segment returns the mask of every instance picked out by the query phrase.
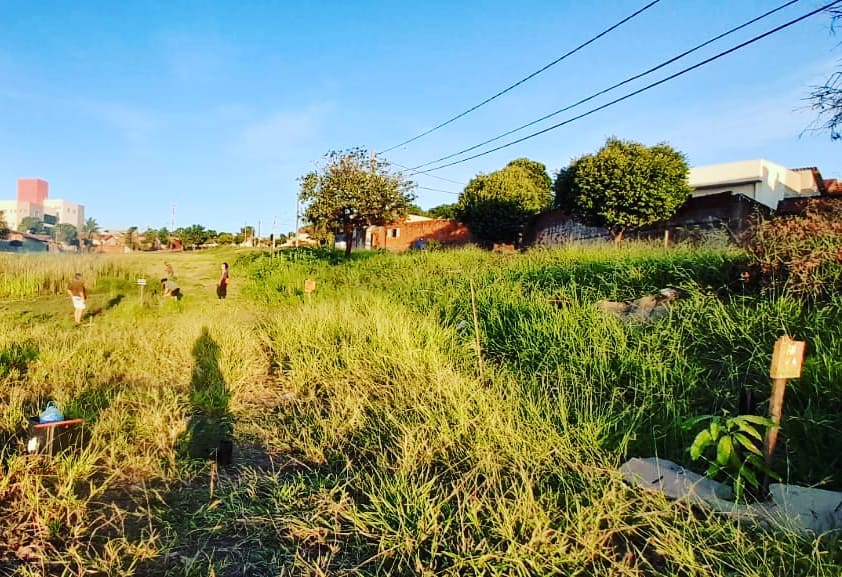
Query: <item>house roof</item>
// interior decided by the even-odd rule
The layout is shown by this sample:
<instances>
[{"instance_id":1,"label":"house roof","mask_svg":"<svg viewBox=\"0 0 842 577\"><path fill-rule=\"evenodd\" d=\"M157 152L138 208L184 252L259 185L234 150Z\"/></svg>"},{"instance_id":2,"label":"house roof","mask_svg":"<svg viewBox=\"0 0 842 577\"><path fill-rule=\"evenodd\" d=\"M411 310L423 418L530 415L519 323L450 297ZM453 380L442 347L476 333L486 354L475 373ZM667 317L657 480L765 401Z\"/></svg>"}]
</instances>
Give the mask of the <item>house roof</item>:
<instances>
[{"instance_id":1,"label":"house roof","mask_svg":"<svg viewBox=\"0 0 842 577\"><path fill-rule=\"evenodd\" d=\"M23 238L34 240L42 242L50 242L50 236L48 235L35 234L27 232L10 230L9 234L19 235Z\"/></svg>"},{"instance_id":2,"label":"house roof","mask_svg":"<svg viewBox=\"0 0 842 577\"><path fill-rule=\"evenodd\" d=\"M747 178L749 179L744 179L725 181L717 181L708 183L696 184L692 185L695 190L701 190L735 186L758 183L763 180L760 178Z\"/></svg>"},{"instance_id":3,"label":"house roof","mask_svg":"<svg viewBox=\"0 0 842 577\"><path fill-rule=\"evenodd\" d=\"M800 167L802 168L797 168L789 169L795 172L810 172L816 185L817 189L821 195L825 195L827 193L824 180L818 168L816 167Z\"/></svg>"},{"instance_id":4,"label":"house roof","mask_svg":"<svg viewBox=\"0 0 842 577\"><path fill-rule=\"evenodd\" d=\"M824 182L824 186L827 194L831 196L842 196L842 182L837 179L825 179Z\"/></svg>"}]
</instances>

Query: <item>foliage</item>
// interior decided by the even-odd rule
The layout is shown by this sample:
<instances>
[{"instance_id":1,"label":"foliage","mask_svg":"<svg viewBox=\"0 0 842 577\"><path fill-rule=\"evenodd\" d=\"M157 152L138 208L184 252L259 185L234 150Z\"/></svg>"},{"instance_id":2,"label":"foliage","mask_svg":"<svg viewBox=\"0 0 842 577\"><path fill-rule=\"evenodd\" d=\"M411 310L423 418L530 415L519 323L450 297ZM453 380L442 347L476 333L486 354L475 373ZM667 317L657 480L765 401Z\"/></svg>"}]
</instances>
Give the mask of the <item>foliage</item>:
<instances>
[{"instance_id":1,"label":"foliage","mask_svg":"<svg viewBox=\"0 0 842 577\"><path fill-rule=\"evenodd\" d=\"M93 235L100 231L100 226L94 218L90 217L85 220L82 229L84 245L87 247L91 247L93 243Z\"/></svg>"},{"instance_id":2,"label":"foliage","mask_svg":"<svg viewBox=\"0 0 842 577\"><path fill-rule=\"evenodd\" d=\"M233 244L235 239L233 234L225 232L219 234L216 240L220 244L224 245L229 244Z\"/></svg>"},{"instance_id":3,"label":"foliage","mask_svg":"<svg viewBox=\"0 0 842 577\"><path fill-rule=\"evenodd\" d=\"M457 218L457 203L453 203L451 204L444 204L433 207L427 211L428 215L433 218L444 219L448 219L452 220Z\"/></svg>"},{"instance_id":4,"label":"foliage","mask_svg":"<svg viewBox=\"0 0 842 577\"><path fill-rule=\"evenodd\" d=\"M58 223L52 229L52 237L58 242L64 244L73 244L77 242L78 236L77 228L73 225L68 223Z\"/></svg>"},{"instance_id":5,"label":"foliage","mask_svg":"<svg viewBox=\"0 0 842 577\"><path fill-rule=\"evenodd\" d=\"M467 225L473 235L481 241L490 242L517 243L529 218L548 208L552 202L551 181L543 164L523 158L511 161L502 169L486 175L480 174L471 180L459 198L456 209L456 217Z\"/></svg>"},{"instance_id":6,"label":"foliage","mask_svg":"<svg viewBox=\"0 0 842 577\"><path fill-rule=\"evenodd\" d=\"M756 228L749 248L756 259L762 281L767 285L814 297L836 293L842 286L842 199L813 199L805 202L803 215L779 217L762 223Z\"/></svg>"},{"instance_id":7,"label":"foliage","mask_svg":"<svg viewBox=\"0 0 842 577\"><path fill-rule=\"evenodd\" d=\"M124 246L128 247L131 250L136 250L138 247L138 226L130 226L126 231L124 238Z\"/></svg>"},{"instance_id":8,"label":"foliage","mask_svg":"<svg viewBox=\"0 0 842 577\"><path fill-rule=\"evenodd\" d=\"M687 426L691 427L703 421L709 421L708 426L700 431L694 439L689 449L691 459L695 461L712 452L714 457L707 459L709 464L706 475L712 479L725 472L732 483L736 499L741 499L747 486L756 492L761 489L760 483L764 475L779 480L780 476L770 469L764 460L762 451L763 433L768 429L778 426L768 418L755 415L739 415L731 417L707 416L697 418L688 422Z\"/></svg>"},{"instance_id":9,"label":"foliage","mask_svg":"<svg viewBox=\"0 0 842 577\"><path fill-rule=\"evenodd\" d=\"M5 219L5 215L3 211L0 211L0 238L5 238L9 231L9 227L7 222Z\"/></svg>"},{"instance_id":10,"label":"foliage","mask_svg":"<svg viewBox=\"0 0 842 577\"><path fill-rule=\"evenodd\" d=\"M842 68L832 73L824 85L814 87L807 99L810 103L811 107L817 114L817 130L829 132L832 140L842 139ZM835 24L842 21L842 8L836 7L827 9L832 19L831 30Z\"/></svg>"},{"instance_id":11,"label":"foliage","mask_svg":"<svg viewBox=\"0 0 842 577\"><path fill-rule=\"evenodd\" d=\"M40 219L28 216L20 220L19 228L23 231L35 234L46 234L47 230L44 222Z\"/></svg>"},{"instance_id":12,"label":"foliage","mask_svg":"<svg viewBox=\"0 0 842 577\"><path fill-rule=\"evenodd\" d=\"M30 342L16 343L11 344L7 349L0 350L0 378L20 377L26 373L29 364L37 358L38 354L38 349Z\"/></svg>"},{"instance_id":13,"label":"foliage","mask_svg":"<svg viewBox=\"0 0 842 577\"><path fill-rule=\"evenodd\" d=\"M834 576L842 573L839 536L801 537L785 531L761 530L655 495L629 490L615 468L627 456L657 455L686 463L692 435L680 426L690 415L733 412L739 386L768 391L769 348L781 327L811 343L802 378L790 384L784 416L787 475L792 480L834 488L842 487L842 365L839 361L842 296L810 303L787 295L716 295L745 255L735 249L660 248L630 243L533 251L505 256L474 249L396 254L358 252L347 262L324 250L279 253L230 248L172 254L175 267L191 288L178 307L151 299L141 306L134 279L160 272L161 255L0 255L0 284L37 270L52 285L67 271L81 270L89 287L90 327L74 328L65 294L5 301L0 309L0 352L25 341L39 354L13 376L0 378L0 567L25 575L447 575ZM42 459L26 455L25 421L50 399L85 419L85 450ZM179 440L196 432L209 405L225 417L230 410L232 430L210 431L209 437L233 434L236 466L228 470L178 455ZM635 298L661 288L667 282L687 293L664 318L645 326L628 326L595 310L594 300ZM223 307L209 287L221 261L231 262L236 282ZM478 369L471 301L476 304L483 372ZM302 294L307 277L319 282L313 295Z\"/></svg>"},{"instance_id":14,"label":"foliage","mask_svg":"<svg viewBox=\"0 0 842 577\"><path fill-rule=\"evenodd\" d=\"M190 246L195 247L203 244L209 240L214 232L206 229L201 225L195 224L188 227L177 228L174 234L181 239L183 245L186 247Z\"/></svg>"},{"instance_id":15,"label":"foliage","mask_svg":"<svg viewBox=\"0 0 842 577\"><path fill-rule=\"evenodd\" d=\"M84 232L86 240L91 240L92 236L100 231L100 226L94 218L90 217L85 220L82 230Z\"/></svg>"},{"instance_id":16,"label":"foliage","mask_svg":"<svg viewBox=\"0 0 842 577\"><path fill-rule=\"evenodd\" d=\"M387 162L371 157L362 149L356 148L341 152L333 151L325 155L325 166L319 171L310 172L299 179L301 187L300 198L306 205L304 216L318 230L328 230L335 234L344 234L346 241L346 258L351 254L353 233L369 226L381 226L404 217L414 197L410 191L413 184L406 180L401 173L391 173Z\"/></svg>"},{"instance_id":17,"label":"foliage","mask_svg":"<svg viewBox=\"0 0 842 577\"><path fill-rule=\"evenodd\" d=\"M645 226L670 218L692 193L687 181L688 167L684 156L666 144L659 144L652 147L611 137L597 153L580 157L558 173L555 182L555 206L574 214L588 224L607 227L616 240L620 240L627 229Z\"/></svg>"}]
</instances>

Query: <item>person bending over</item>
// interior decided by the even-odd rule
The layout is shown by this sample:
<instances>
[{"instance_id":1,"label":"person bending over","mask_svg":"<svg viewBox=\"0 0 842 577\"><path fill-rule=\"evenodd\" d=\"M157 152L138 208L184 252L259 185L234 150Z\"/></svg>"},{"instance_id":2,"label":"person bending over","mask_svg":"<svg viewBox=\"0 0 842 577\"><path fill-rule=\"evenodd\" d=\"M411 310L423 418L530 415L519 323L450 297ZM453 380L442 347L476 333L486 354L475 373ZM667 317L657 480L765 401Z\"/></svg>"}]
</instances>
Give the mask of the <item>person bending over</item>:
<instances>
[{"instance_id":1,"label":"person bending over","mask_svg":"<svg viewBox=\"0 0 842 577\"><path fill-rule=\"evenodd\" d=\"M182 294L179 286L171 279L165 278L161 278L162 292L162 296L167 297L172 297L178 299L182 298Z\"/></svg>"}]
</instances>

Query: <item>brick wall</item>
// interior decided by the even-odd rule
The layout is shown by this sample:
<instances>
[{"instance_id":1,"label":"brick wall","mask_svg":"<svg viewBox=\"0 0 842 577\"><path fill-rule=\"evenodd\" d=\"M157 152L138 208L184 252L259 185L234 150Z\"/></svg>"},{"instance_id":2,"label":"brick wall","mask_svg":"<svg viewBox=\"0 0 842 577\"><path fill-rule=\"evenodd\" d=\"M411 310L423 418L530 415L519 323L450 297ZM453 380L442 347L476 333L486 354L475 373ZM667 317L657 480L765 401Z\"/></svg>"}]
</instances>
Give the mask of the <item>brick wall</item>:
<instances>
[{"instance_id":1,"label":"brick wall","mask_svg":"<svg viewBox=\"0 0 842 577\"><path fill-rule=\"evenodd\" d=\"M455 221L444 219L433 219L424 221L397 223L381 227L371 227L371 249L386 249L392 252L401 252L409 249L414 242L422 238L439 242L443 245L459 245L471 242L470 233L465 225Z\"/></svg>"}]
</instances>

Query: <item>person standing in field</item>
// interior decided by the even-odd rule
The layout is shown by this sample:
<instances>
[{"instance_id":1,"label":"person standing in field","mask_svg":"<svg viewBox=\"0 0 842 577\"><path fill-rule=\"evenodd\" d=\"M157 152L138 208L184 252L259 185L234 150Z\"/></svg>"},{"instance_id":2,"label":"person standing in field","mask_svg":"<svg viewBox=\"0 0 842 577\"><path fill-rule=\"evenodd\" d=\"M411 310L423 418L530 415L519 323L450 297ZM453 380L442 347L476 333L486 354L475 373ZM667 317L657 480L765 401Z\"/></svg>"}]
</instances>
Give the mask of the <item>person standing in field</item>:
<instances>
[{"instance_id":1,"label":"person standing in field","mask_svg":"<svg viewBox=\"0 0 842 577\"><path fill-rule=\"evenodd\" d=\"M227 294L227 287L229 283L228 263L223 261L222 266L222 273L220 278L217 284L217 293L218 299L222 300L226 298Z\"/></svg>"},{"instance_id":2,"label":"person standing in field","mask_svg":"<svg viewBox=\"0 0 842 577\"><path fill-rule=\"evenodd\" d=\"M74 279L68 284L67 291L71 298L72 303L74 307L74 320L77 325L81 324L83 314L86 307L86 303L87 295L86 290L81 273L76 272L74 276Z\"/></svg>"}]
</instances>

